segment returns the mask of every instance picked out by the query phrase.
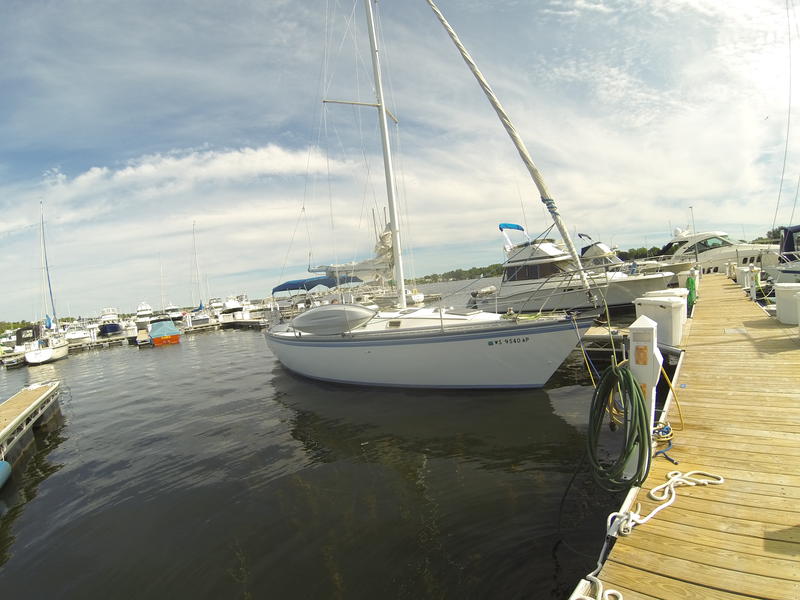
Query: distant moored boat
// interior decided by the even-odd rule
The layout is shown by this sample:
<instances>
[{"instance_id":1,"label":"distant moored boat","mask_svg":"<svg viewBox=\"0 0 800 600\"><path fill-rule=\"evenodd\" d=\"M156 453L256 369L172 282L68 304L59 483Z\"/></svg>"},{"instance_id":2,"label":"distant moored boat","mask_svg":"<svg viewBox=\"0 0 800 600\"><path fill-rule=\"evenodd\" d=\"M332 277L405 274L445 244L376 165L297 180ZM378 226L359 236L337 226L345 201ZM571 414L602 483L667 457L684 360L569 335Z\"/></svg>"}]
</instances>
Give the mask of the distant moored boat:
<instances>
[{"instance_id":1,"label":"distant moored boat","mask_svg":"<svg viewBox=\"0 0 800 600\"><path fill-rule=\"evenodd\" d=\"M98 335L102 337L107 337L118 334L122 332L122 327L119 320L118 312L116 308L109 307L102 309L99 321Z\"/></svg>"}]
</instances>

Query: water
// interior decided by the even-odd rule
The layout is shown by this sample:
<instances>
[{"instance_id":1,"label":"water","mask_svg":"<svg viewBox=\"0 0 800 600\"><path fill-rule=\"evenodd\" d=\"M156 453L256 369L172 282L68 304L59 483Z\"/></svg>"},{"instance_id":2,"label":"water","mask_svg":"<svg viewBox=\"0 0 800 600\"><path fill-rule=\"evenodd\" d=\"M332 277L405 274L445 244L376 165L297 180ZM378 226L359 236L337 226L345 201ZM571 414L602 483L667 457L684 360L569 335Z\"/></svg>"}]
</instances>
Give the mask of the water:
<instances>
[{"instance_id":1,"label":"water","mask_svg":"<svg viewBox=\"0 0 800 600\"><path fill-rule=\"evenodd\" d=\"M177 346L143 349L126 346L77 354L51 365L0 372L0 397L5 398L32 381L61 379L64 424L58 431L37 437L37 450L0 493L0 590L6 598L507 598L565 598L581 576L592 569L602 541L605 515L617 502L599 497L580 476L563 508L560 501L582 453L590 390L567 368L554 388L545 391L445 392L348 387L305 380L285 372L271 355L260 331L220 331L188 336Z\"/></svg>"}]
</instances>

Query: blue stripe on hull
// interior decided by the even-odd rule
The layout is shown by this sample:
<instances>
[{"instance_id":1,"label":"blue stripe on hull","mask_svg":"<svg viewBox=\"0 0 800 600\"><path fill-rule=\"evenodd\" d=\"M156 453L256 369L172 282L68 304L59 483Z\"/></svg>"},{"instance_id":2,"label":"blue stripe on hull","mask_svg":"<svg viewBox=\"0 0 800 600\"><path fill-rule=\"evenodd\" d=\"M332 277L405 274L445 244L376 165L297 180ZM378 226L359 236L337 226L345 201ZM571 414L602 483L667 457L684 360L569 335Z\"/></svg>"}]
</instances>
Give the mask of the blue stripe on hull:
<instances>
[{"instance_id":1,"label":"blue stripe on hull","mask_svg":"<svg viewBox=\"0 0 800 600\"><path fill-rule=\"evenodd\" d=\"M397 384L356 381L344 380L318 377L301 373L290 368L279 361L277 362L281 367L298 376L318 381L347 385L356 385L364 387L414 388L417 389L440 389L444 390L449 389L538 389L543 387L547 384L514 385L453 385L449 386L445 385L438 385L405 383Z\"/></svg>"}]
</instances>

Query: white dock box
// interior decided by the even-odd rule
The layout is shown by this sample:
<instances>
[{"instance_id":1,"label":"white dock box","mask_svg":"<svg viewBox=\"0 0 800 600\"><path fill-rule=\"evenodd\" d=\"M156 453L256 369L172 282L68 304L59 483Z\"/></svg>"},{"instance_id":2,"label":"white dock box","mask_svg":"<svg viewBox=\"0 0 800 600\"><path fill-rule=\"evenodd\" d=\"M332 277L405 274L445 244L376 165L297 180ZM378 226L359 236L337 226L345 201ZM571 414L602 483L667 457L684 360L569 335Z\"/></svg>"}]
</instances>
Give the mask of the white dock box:
<instances>
[{"instance_id":1,"label":"white dock box","mask_svg":"<svg viewBox=\"0 0 800 600\"><path fill-rule=\"evenodd\" d=\"M682 310L681 315L683 324L685 324L688 319L688 298L689 290L686 288L669 288L662 290L657 290L646 292L643 296L649 298L656 297L677 298L682 300Z\"/></svg>"},{"instance_id":2,"label":"white dock box","mask_svg":"<svg viewBox=\"0 0 800 600\"><path fill-rule=\"evenodd\" d=\"M774 285L776 306L776 316L779 322L786 324L798 324L798 310L797 303L794 296L800 291L800 283L778 283Z\"/></svg>"},{"instance_id":3,"label":"white dock box","mask_svg":"<svg viewBox=\"0 0 800 600\"><path fill-rule=\"evenodd\" d=\"M682 308L685 304L681 298L673 297L644 297L635 299L636 317L646 316L657 323L657 342L673 346L679 346L683 331Z\"/></svg>"},{"instance_id":4,"label":"white dock box","mask_svg":"<svg viewBox=\"0 0 800 600\"><path fill-rule=\"evenodd\" d=\"M749 289L750 285L750 270L748 266L743 267L736 267L736 281L739 286L744 289Z\"/></svg>"}]
</instances>

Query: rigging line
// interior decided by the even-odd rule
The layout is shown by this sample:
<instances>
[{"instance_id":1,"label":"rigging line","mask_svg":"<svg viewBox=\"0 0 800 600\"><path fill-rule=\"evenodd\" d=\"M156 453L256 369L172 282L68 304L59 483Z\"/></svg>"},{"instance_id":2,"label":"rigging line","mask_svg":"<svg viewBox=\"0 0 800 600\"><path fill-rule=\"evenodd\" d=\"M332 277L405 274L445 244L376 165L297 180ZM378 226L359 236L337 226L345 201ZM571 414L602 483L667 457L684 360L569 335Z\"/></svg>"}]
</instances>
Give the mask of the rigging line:
<instances>
[{"instance_id":1,"label":"rigging line","mask_svg":"<svg viewBox=\"0 0 800 600\"><path fill-rule=\"evenodd\" d=\"M337 57L341 55L344 44L348 37L349 32L355 28L355 18L356 2L359 0L354 0L353 7L348 17L345 17L345 30L340 40L336 55ZM334 74L329 69L328 74L328 79L324 91L324 96L327 96L333 81ZM331 27L329 42L332 46L333 34L333 29ZM330 66L331 60L330 55L327 55L328 62L326 66ZM354 35L353 37L358 37Z\"/></svg>"},{"instance_id":2,"label":"rigging line","mask_svg":"<svg viewBox=\"0 0 800 600\"><path fill-rule=\"evenodd\" d=\"M516 187L522 211L524 225L527 232L528 229L528 225L524 199L519 185L519 181L516 181Z\"/></svg>"},{"instance_id":3,"label":"rigging line","mask_svg":"<svg viewBox=\"0 0 800 600\"><path fill-rule=\"evenodd\" d=\"M333 253L335 264L339 262L335 231L335 226L333 204L332 178L330 162L330 151L328 143L330 138L328 128L328 120L326 117L325 122L325 134L324 138L326 142L325 163L326 161L326 184L328 199L329 214ZM334 125L333 131L340 146L343 145ZM327 116L327 109L325 112Z\"/></svg>"},{"instance_id":4,"label":"rigging line","mask_svg":"<svg viewBox=\"0 0 800 600\"><path fill-rule=\"evenodd\" d=\"M413 230L410 226L410 220L408 210L407 192L404 163L404 154L401 145L401 140L400 127L399 123L395 123L396 155L398 159L398 165L400 173L400 178L398 194L401 201L402 213L404 221L403 226L406 232L405 243L409 258L410 266L410 278L412 281L412 287L416 287L416 273L415 260Z\"/></svg>"},{"instance_id":5,"label":"rigging line","mask_svg":"<svg viewBox=\"0 0 800 600\"><path fill-rule=\"evenodd\" d=\"M364 124L361 110L353 107L363 162L365 170L365 176L361 207L357 224L357 230L361 230L364 221L369 190L372 190L372 198L373 204L377 210L377 198L371 185L372 171L368 154L366 150ZM358 42L361 36L355 35L356 25L354 16L357 0L353 5L350 20L353 26L348 26L347 32L352 31L353 50L356 61L354 73L356 91L355 98L361 98L361 82L360 73L362 68L366 68L361 55ZM344 152L344 145L341 137L336 130L339 147ZM353 248L352 260L354 263L359 252L357 246ZM335 262L339 263L337 255ZM334 129L336 125L331 125Z\"/></svg>"},{"instance_id":6,"label":"rigging line","mask_svg":"<svg viewBox=\"0 0 800 600\"><path fill-rule=\"evenodd\" d=\"M800 193L800 175L798 178L798 183L793 204L790 218L787 224L790 226L794 224L794 217L798 199L798 193ZM791 0L791 8L793 16L794 16L795 34L796 37L800 38L800 26L798 22L794 1L795 0Z\"/></svg>"},{"instance_id":7,"label":"rigging line","mask_svg":"<svg viewBox=\"0 0 800 600\"><path fill-rule=\"evenodd\" d=\"M400 173L400 180L395 182L395 192L400 200L401 210L400 215L403 220L403 229L406 233L404 240L408 255L412 285L416 286L416 273L413 236L413 230L409 227L410 221L408 210L407 191L404 163L404 155L402 150L400 126L399 122L394 121L394 136L398 169ZM386 63L391 63L389 45L385 43L385 37L378 9L376 15L377 29ZM388 69L385 76L389 92L388 96L392 104L391 109L392 114L398 115L400 112L396 103L392 75L392 69Z\"/></svg>"},{"instance_id":8,"label":"rigging line","mask_svg":"<svg viewBox=\"0 0 800 600\"><path fill-rule=\"evenodd\" d=\"M792 35L790 5L790 0L786 0L787 29L788 35L788 98L787 121L783 162L777 201L771 229L775 228L777 219L786 167L788 153L791 118L792 92Z\"/></svg>"},{"instance_id":9,"label":"rigging line","mask_svg":"<svg viewBox=\"0 0 800 600\"><path fill-rule=\"evenodd\" d=\"M283 279L288 263L289 258L301 219L304 219L307 238L309 257L310 263L312 252L312 242L309 221L306 217L306 203L308 199L309 189L311 159L315 146L311 145L308 150L303 195L300 211L288 245L286 251L278 279ZM318 78L318 88L321 97L325 97L326 85L326 75L329 71L330 58L328 48L332 45L331 38L333 30L330 26L331 16L331 4L326 0L322 54L323 57ZM317 133L316 148L321 148L321 139L322 124L324 120L324 103L320 110L316 128Z\"/></svg>"},{"instance_id":10,"label":"rigging line","mask_svg":"<svg viewBox=\"0 0 800 600\"><path fill-rule=\"evenodd\" d=\"M364 127L364 121L362 117L362 110L358 107L354 106L352 109L356 118L358 132L361 151L361 156L363 160L365 171L365 177L361 205L357 225L357 230L360 231L365 220L365 214L367 211L367 199L370 195L370 190L372 190L372 197L373 205L377 208L377 199L374 190L370 184L372 177L372 171L366 147ZM352 260L354 263L358 254L357 244L353 246ZM378 138L377 129L377 121L372 128L376 135L373 139ZM360 85L358 85L359 80L357 76L357 97L360 97ZM355 41L361 36L355 36ZM359 54L356 47L356 54Z\"/></svg>"}]
</instances>

